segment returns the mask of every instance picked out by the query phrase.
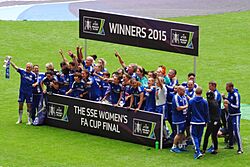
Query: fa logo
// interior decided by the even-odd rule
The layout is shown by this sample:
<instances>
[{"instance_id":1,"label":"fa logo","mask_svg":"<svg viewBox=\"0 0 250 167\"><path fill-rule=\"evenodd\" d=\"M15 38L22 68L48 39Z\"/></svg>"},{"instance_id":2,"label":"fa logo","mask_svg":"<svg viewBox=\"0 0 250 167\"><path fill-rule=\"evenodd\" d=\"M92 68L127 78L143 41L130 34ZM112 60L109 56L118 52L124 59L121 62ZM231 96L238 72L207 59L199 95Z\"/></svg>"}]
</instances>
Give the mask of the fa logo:
<instances>
[{"instance_id":1,"label":"fa logo","mask_svg":"<svg viewBox=\"0 0 250 167\"><path fill-rule=\"evenodd\" d=\"M89 20L85 20L85 25L84 29L90 31L92 30L91 25L91 21Z\"/></svg>"},{"instance_id":2,"label":"fa logo","mask_svg":"<svg viewBox=\"0 0 250 167\"><path fill-rule=\"evenodd\" d=\"M142 126L138 121L135 125L135 133L141 133L142 131Z\"/></svg>"},{"instance_id":3,"label":"fa logo","mask_svg":"<svg viewBox=\"0 0 250 167\"><path fill-rule=\"evenodd\" d=\"M52 104L50 107L50 110L49 115L55 116L55 108Z\"/></svg>"},{"instance_id":4,"label":"fa logo","mask_svg":"<svg viewBox=\"0 0 250 167\"><path fill-rule=\"evenodd\" d=\"M172 37L173 44L174 43L179 44L179 34L178 34L175 32Z\"/></svg>"}]
</instances>

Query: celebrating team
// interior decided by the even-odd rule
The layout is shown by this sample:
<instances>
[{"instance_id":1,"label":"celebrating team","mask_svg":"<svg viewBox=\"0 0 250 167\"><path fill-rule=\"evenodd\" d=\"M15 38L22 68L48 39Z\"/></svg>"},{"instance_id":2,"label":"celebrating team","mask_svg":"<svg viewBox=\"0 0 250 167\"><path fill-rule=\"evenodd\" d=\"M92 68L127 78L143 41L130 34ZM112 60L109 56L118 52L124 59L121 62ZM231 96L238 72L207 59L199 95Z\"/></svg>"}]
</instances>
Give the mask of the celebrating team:
<instances>
[{"instance_id":1,"label":"celebrating team","mask_svg":"<svg viewBox=\"0 0 250 167\"><path fill-rule=\"evenodd\" d=\"M72 61L68 61L61 49L59 52L63 60L60 64L60 71L56 71L52 63L46 63L46 73L39 73L39 65L26 64L26 69L18 68L11 60L11 64L17 71L21 77L19 97L19 115L17 124L22 123L23 103L27 102L28 125L32 124L44 94L49 93L59 94L96 101L107 103L118 106L130 108L136 110L142 110L164 114L164 139L173 139L173 145L170 151L175 153L179 153L186 150L186 146L190 138L195 147L194 159L198 159L203 156L206 151L216 154L218 151L218 145L217 134L221 126L220 122L221 116L221 102L223 97L224 107L228 114L227 118L229 137L229 143L227 148L232 149L235 139L238 145L238 154L244 153L243 152L239 128L240 130L240 96L238 91L231 82L226 84L226 89L228 93L228 97L221 95L216 88L216 82L213 81L209 82L209 90L206 94L207 100L202 98L202 89L195 81L195 73L188 73L188 80L180 85L176 76L177 72L175 69L170 69L167 74L166 67L162 65L158 67L156 71L146 72L144 68L135 64L126 65L117 51L115 51L115 55L122 67L110 75L105 67L106 61L101 57L95 65L96 55L88 56L84 61L81 47L76 47L77 54L75 55L72 51L68 51L68 55L71 57ZM204 126L207 126L202 151L200 147ZM210 134L212 135L212 146L207 150L207 145ZM171 127L172 132L170 136L166 121L168 121Z\"/></svg>"}]
</instances>

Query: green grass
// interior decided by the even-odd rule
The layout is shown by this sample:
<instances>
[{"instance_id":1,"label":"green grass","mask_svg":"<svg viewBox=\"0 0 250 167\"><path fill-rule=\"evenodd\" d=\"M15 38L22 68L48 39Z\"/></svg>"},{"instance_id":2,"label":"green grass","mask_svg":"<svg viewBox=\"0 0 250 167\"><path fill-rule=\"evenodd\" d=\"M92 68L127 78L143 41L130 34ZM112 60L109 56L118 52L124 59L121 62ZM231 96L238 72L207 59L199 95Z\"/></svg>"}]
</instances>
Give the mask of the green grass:
<instances>
[{"instance_id":1,"label":"green grass","mask_svg":"<svg viewBox=\"0 0 250 167\"><path fill-rule=\"evenodd\" d=\"M194 161L192 148L188 153L178 155L170 153L168 149L157 151L144 146L129 143L51 127L45 126L37 127L22 125L14 125L17 118L17 110L18 106L17 102L19 83L19 75L11 68L11 80L4 80L4 69L1 68L0 76L1 80L0 85L0 119L0 166L192 166L211 166L211 164L218 164L215 166L246 166L250 161L249 157L250 147L249 135L250 127L250 121L242 120L241 131L243 140L244 154L237 157L236 151L222 149L224 145L222 140L220 140L220 152L217 156L208 155L202 160ZM220 91L225 92L225 83L232 80L241 93L242 103L250 104L250 94L248 90L249 83L247 78L250 72L250 59L249 55L250 51L250 42L249 38L250 30L250 11L245 12L214 15L177 18L172 18L171 20L197 24L200 26L200 53L197 59L198 68L197 71L197 83L206 89L209 81L214 80L218 82L218 87ZM13 55L13 60L19 66L24 67L26 62L30 61L41 66L43 72L45 63L52 61L58 67L61 59L58 53L59 47L65 50L72 49L77 45L83 45L83 40L78 38L78 22L22 22L0 21L0 61L1 63L6 55ZM106 59L108 63L107 68L112 71L120 67L113 53L115 48L119 51L127 64L132 62L137 63L143 66L148 70L154 70L158 65L163 64L170 68L177 68L179 81L184 81L188 72L192 71L193 67L193 57L179 54L101 42L88 40L88 54L95 54Z\"/></svg>"}]
</instances>

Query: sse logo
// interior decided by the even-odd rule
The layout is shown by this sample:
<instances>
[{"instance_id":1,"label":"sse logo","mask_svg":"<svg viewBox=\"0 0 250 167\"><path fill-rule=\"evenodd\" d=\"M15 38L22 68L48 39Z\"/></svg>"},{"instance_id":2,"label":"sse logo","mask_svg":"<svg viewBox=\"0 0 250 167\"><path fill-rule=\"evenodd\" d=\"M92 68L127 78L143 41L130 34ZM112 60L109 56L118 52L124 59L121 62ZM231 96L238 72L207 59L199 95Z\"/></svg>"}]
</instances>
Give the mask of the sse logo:
<instances>
[{"instance_id":1,"label":"sse logo","mask_svg":"<svg viewBox=\"0 0 250 167\"><path fill-rule=\"evenodd\" d=\"M193 44L193 38L194 32L187 31L174 29L171 29L171 33L170 44L172 46L181 47L190 49L194 49Z\"/></svg>"},{"instance_id":2,"label":"sse logo","mask_svg":"<svg viewBox=\"0 0 250 167\"><path fill-rule=\"evenodd\" d=\"M156 123L154 122L138 119L134 118L133 121L133 135L136 136L152 139L156 139L155 132L154 133L155 129Z\"/></svg>"},{"instance_id":3,"label":"sse logo","mask_svg":"<svg viewBox=\"0 0 250 167\"><path fill-rule=\"evenodd\" d=\"M48 105L48 118L49 118L62 121L67 122L68 122L67 111L68 113L68 107L69 106L65 105L54 103L49 102Z\"/></svg>"},{"instance_id":4,"label":"sse logo","mask_svg":"<svg viewBox=\"0 0 250 167\"><path fill-rule=\"evenodd\" d=\"M88 33L100 35L105 35L104 27L105 19L90 17L84 16L83 19L83 31L84 33Z\"/></svg>"}]
</instances>

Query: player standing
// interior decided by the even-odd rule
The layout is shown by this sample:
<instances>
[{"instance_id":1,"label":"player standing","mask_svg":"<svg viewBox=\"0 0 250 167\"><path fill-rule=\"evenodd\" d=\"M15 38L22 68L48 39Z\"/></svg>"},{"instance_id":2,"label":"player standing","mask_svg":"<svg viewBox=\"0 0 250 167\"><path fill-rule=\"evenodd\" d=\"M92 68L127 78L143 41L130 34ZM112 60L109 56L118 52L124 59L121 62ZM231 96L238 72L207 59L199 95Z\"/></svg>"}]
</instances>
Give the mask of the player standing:
<instances>
[{"instance_id":1,"label":"player standing","mask_svg":"<svg viewBox=\"0 0 250 167\"><path fill-rule=\"evenodd\" d=\"M202 89L203 88L199 87L195 90L196 96L189 101L188 114L191 114L190 131L192 140L195 147L195 151L194 158L197 159L201 158L203 155L200 150L200 146L204 128L208 122L209 118L208 113L208 103L202 96Z\"/></svg>"},{"instance_id":2,"label":"player standing","mask_svg":"<svg viewBox=\"0 0 250 167\"><path fill-rule=\"evenodd\" d=\"M10 62L11 64L14 69L20 74L21 80L19 92L19 100L18 98L19 106L19 114L18 121L15 123L18 124L22 123L23 105L24 101L26 101L27 105L27 112L28 120L27 125L31 125L32 123L31 117L32 101L32 87L33 87L35 82L36 82L35 78L36 78L34 73L32 71L33 66L30 62L26 64L26 68L25 70L16 66L11 60Z\"/></svg>"},{"instance_id":3,"label":"player standing","mask_svg":"<svg viewBox=\"0 0 250 167\"><path fill-rule=\"evenodd\" d=\"M178 153L182 151L186 151L182 144L183 144L184 138L185 138L184 134L186 127L186 116L188 105L188 101L185 95L185 88L182 86L178 86L177 93L173 98L172 103L172 123L174 128L175 134L176 134L174 138L173 145L170 151L173 152ZM177 146L178 142L179 144L179 149Z\"/></svg>"},{"instance_id":4,"label":"player standing","mask_svg":"<svg viewBox=\"0 0 250 167\"><path fill-rule=\"evenodd\" d=\"M240 95L237 89L235 87L234 89L234 84L232 82L228 82L227 84L226 82L226 89L228 93L228 97L226 99L225 97L224 103L228 104L227 105L226 108L228 108L229 115L228 120L229 139L229 143L227 147L225 148L232 149L233 149L234 135L235 137L238 145L238 149L237 153L242 155L243 151L242 144L240 133L240 119L241 115L240 106Z\"/></svg>"}]
</instances>

